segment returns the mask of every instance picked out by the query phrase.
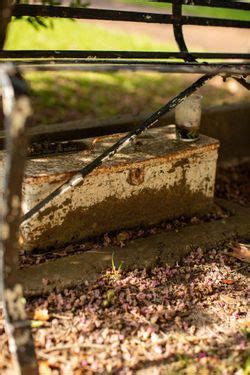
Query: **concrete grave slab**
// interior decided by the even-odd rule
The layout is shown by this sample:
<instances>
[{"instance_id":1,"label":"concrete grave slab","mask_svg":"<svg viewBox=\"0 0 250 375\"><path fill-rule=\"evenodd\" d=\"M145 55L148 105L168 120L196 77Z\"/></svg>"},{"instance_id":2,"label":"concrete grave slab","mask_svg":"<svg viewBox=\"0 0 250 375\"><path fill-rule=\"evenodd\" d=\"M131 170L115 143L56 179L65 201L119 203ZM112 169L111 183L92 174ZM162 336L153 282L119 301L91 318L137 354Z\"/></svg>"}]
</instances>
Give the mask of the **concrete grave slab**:
<instances>
[{"instance_id":1,"label":"concrete grave slab","mask_svg":"<svg viewBox=\"0 0 250 375\"><path fill-rule=\"evenodd\" d=\"M163 220L172 219L181 215L191 215L209 210L213 199L216 164L218 153L218 141L202 135L199 141L194 143L183 143L168 139L166 128L157 128L149 131L134 143L121 151L113 158L105 163L89 175L82 184L60 196L47 205L43 211L26 222L21 227L21 232L24 248L29 250L63 246L68 243L100 235L104 233L125 228L155 224ZM116 135L84 140L84 150L73 153L52 155L28 159L23 188L23 208L25 213L42 199L68 179L77 171L87 164L121 137L121 133Z\"/></svg>"}]
</instances>

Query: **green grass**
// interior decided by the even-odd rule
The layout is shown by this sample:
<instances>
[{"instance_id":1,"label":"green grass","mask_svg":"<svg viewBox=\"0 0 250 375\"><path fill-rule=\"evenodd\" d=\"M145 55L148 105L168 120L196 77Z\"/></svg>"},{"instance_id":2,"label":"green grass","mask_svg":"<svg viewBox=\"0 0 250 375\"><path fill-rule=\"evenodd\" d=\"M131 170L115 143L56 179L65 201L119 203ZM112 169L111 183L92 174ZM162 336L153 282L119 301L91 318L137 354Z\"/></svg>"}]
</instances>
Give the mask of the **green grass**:
<instances>
[{"instance_id":1,"label":"green grass","mask_svg":"<svg viewBox=\"0 0 250 375\"><path fill-rule=\"evenodd\" d=\"M134 73L130 72L110 73L82 73L66 72L58 73L49 72L45 73L31 73L26 76L32 90L32 107L34 110L32 124L49 124L80 119L90 119L101 118L120 115L136 115L156 110L194 81L198 77L193 75L187 75L177 74L165 75L160 73L146 72ZM204 106L234 102L242 100L247 100L248 91L238 85L237 91L230 91L228 84L224 84L220 78L213 80L202 89L201 93L204 97L203 102Z\"/></svg>"},{"instance_id":2,"label":"green grass","mask_svg":"<svg viewBox=\"0 0 250 375\"><path fill-rule=\"evenodd\" d=\"M230 9L216 8L196 6L190 6L184 5L183 8L184 11L183 14L199 16L203 17L207 16L208 17L213 17L229 19L248 20L249 22L250 16L250 12L246 11ZM153 2L145 0L119 0L128 4L134 5L136 4L144 6L146 5L157 8L162 8L166 9L168 13L171 12L171 5L162 3Z\"/></svg>"},{"instance_id":3,"label":"green grass","mask_svg":"<svg viewBox=\"0 0 250 375\"><path fill-rule=\"evenodd\" d=\"M135 115L155 110L161 106L170 98L174 96L181 90L195 80L194 76L177 74L171 75L144 72L136 73L122 72L114 74L110 73L50 72L45 73L36 72L25 75L32 90L32 103L33 113L32 124L51 123L87 118L106 117L121 114L128 114ZM135 35L115 30L115 32L95 24L80 22L74 22L70 20L54 20L54 29L42 28L38 31L23 19L10 23L5 49L99 49L136 50L161 51L169 49L174 50L172 46L157 42L144 34L139 38ZM207 85L202 91L205 105L216 104L246 99L247 90L242 89L236 94L227 90L221 82L220 86Z\"/></svg>"},{"instance_id":4,"label":"green grass","mask_svg":"<svg viewBox=\"0 0 250 375\"><path fill-rule=\"evenodd\" d=\"M160 51L173 50L174 46L156 42L149 37L142 35L139 38L135 35L116 30L115 32L106 28L94 24L62 19L55 19L53 22L53 28L46 28L42 27L37 30L29 23L24 20L16 20L10 23L6 40L5 49L11 50L20 49L32 49L36 50L43 49L49 49L76 50L80 49L85 50L89 50L98 49L103 50L107 49L120 50L135 50Z\"/></svg>"}]
</instances>

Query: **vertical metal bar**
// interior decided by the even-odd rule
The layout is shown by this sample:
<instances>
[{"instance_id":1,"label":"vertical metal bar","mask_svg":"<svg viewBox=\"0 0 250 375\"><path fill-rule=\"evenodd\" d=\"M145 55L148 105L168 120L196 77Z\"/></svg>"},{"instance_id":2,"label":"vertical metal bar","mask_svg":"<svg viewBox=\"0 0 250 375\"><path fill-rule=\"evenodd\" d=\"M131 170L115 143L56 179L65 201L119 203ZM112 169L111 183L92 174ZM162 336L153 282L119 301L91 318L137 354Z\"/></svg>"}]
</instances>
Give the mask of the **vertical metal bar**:
<instances>
[{"instance_id":1,"label":"vertical metal bar","mask_svg":"<svg viewBox=\"0 0 250 375\"><path fill-rule=\"evenodd\" d=\"M195 58L189 53L183 34L182 23L182 0L173 0L172 8L173 18L173 28L175 39L178 45L180 52L182 52L186 53L184 59L184 61L191 62L197 62Z\"/></svg>"},{"instance_id":2,"label":"vertical metal bar","mask_svg":"<svg viewBox=\"0 0 250 375\"><path fill-rule=\"evenodd\" d=\"M26 139L25 134L25 126L26 120L31 112L29 102L25 88L24 82L14 68L10 67L6 69L3 65L0 69L0 83L2 87L3 97L3 102L4 122L6 134L6 151L4 173L4 191L1 224L1 250L3 262L3 296L5 319L5 325L9 340L9 346L13 361L15 375L32 375L38 373L30 323L26 317L25 306L21 281L17 278L18 258L19 246L18 242L21 211L22 184L25 162Z\"/></svg>"}]
</instances>

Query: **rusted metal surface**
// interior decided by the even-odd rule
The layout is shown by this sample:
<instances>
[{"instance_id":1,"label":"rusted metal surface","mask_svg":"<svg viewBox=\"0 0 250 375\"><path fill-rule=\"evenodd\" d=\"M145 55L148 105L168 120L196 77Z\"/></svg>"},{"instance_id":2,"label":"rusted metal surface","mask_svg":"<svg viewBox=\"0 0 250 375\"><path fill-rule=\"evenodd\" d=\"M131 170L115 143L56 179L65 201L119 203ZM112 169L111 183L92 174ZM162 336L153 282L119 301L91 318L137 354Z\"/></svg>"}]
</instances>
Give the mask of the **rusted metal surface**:
<instances>
[{"instance_id":1,"label":"rusted metal surface","mask_svg":"<svg viewBox=\"0 0 250 375\"><path fill-rule=\"evenodd\" d=\"M25 157L26 144L25 127L26 119L31 113L26 86L20 75L15 70L13 67L6 67L2 66L0 69L0 83L2 87L3 95L3 106L6 135L6 152L4 173L3 178L4 188L2 209L1 216L1 250L3 262L3 293L5 324L9 339L9 347L12 355L15 374L19 374L28 375L37 373L37 368L30 324L26 317L23 293L22 282L17 276L19 246L18 242L21 211L22 185Z\"/></svg>"}]
</instances>

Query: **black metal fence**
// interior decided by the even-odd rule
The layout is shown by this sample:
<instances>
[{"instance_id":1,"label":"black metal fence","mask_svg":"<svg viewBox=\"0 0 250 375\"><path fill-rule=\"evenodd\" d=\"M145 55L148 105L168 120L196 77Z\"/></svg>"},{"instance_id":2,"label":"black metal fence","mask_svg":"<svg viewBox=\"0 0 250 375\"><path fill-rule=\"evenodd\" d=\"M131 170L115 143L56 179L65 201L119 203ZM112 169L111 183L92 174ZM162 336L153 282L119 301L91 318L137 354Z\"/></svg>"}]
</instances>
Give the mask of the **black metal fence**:
<instances>
[{"instance_id":1,"label":"black metal fence","mask_svg":"<svg viewBox=\"0 0 250 375\"><path fill-rule=\"evenodd\" d=\"M13 15L17 17L27 16L40 17L50 17L80 19L87 19L166 24L172 25L179 52L145 52L123 51L64 51L60 50L54 51L0 51L0 62L6 59L22 66L28 66L41 70L61 69L60 65L74 65L74 69L83 70L112 71L124 69L136 70L140 69L157 70L164 72L203 73L211 73L217 70L223 60L223 72L230 74L249 74L249 66L247 62L250 58L250 53L229 53L215 52L205 53L189 51L184 38L183 26L187 25L244 28L250 28L250 20L242 20L192 16L182 15L182 5L205 6L250 11L250 3L236 1L196 0L171 0L169 1L155 1L161 3L169 3L172 7L172 14L133 11L85 8L71 8L63 6L29 5L17 4L13 10ZM200 61L208 58L209 62ZM192 63L188 66L186 62Z\"/></svg>"}]
</instances>

